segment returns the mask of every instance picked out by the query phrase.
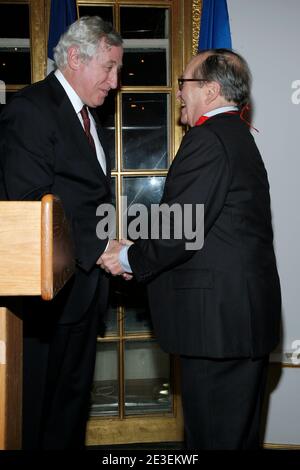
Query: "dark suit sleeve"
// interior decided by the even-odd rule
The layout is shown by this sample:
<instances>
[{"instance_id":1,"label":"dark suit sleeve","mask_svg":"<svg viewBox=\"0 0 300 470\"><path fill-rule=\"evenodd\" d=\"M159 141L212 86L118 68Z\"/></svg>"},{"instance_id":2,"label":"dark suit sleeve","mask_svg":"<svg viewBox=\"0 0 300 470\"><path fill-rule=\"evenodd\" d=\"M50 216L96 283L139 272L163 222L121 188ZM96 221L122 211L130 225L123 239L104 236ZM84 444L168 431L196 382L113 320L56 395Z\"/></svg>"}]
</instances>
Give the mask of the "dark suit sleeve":
<instances>
[{"instance_id":1,"label":"dark suit sleeve","mask_svg":"<svg viewBox=\"0 0 300 470\"><path fill-rule=\"evenodd\" d=\"M98 221L92 213L90 217L79 219L73 219L73 224L72 224L75 246L76 260L79 267L87 272L91 271L95 266L98 259L104 252L107 246L109 239L101 240L96 236L96 226Z\"/></svg>"},{"instance_id":2,"label":"dark suit sleeve","mask_svg":"<svg viewBox=\"0 0 300 470\"><path fill-rule=\"evenodd\" d=\"M1 162L7 198L11 200L22 200L26 199L30 200L39 199L44 194L50 191L53 183L54 175L54 167L53 144L50 131L46 128L45 119L38 108L26 98L19 97L15 99L6 107L1 116L1 126L3 126L3 134Z\"/></svg>"},{"instance_id":3,"label":"dark suit sleeve","mask_svg":"<svg viewBox=\"0 0 300 470\"><path fill-rule=\"evenodd\" d=\"M39 108L35 101L23 96L18 96L7 105L1 114L1 151L2 185L5 189L1 191L3 198L10 200L40 200L44 194L55 192L56 160L58 140L55 122L48 117L45 107ZM96 227L98 220L93 206L88 207L89 211L82 214L74 213L61 194L56 194L61 197L64 209L72 228L75 245L76 260L79 267L88 272L94 267L97 260L104 250L107 244L107 240L99 240L96 235Z\"/></svg>"},{"instance_id":4,"label":"dark suit sleeve","mask_svg":"<svg viewBox=\"0 0 300 470\"><path fill-rule=\"evenodd\" d=\"M221 212L229 186L230 176L230 170L227 156L221 143L214 133L203 128L192 128L186 135L171 167L167 178L163 197L161 203L171 204L178 203L184 212L184 204L191 204L194 210L196 204L204 204L204 235L208 233ZM162 271L169 269L186 261L194 255L195 251L186 249L186 243L190 241L184 235L184 228L182 239L139 240L128 249L128 259L134 274L139 281L146 281ZM192 227L195 229L195 219Z\"/></svg>"}]
</instances>

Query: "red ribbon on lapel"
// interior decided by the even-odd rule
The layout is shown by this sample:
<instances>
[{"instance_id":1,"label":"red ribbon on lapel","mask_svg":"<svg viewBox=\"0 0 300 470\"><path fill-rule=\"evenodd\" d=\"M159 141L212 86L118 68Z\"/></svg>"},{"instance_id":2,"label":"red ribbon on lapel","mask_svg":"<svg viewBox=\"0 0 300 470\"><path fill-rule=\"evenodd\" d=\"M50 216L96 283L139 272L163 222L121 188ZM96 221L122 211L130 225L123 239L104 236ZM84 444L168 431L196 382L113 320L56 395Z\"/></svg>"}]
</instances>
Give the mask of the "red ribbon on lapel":
<instances>
[{"instance_id":1,"label":"red ribbon on lapel","mask_svg":"<svg viewBox=\"0 0 300 470\"><path fill-rule=\"evenodd\" d=\"M243 120L249 127L253 129L257 132L259 132L260 131L253 126L252 126L250 122L245 119L244 114L246 112L250 110L250 106L247 104L241 109L240 113L237 111L230 111L222 113L219 114L239 114L241 120ZM201 125L213 116L205 116L203 115L196 121L195 126L199 126Z\"/></svg>"}]
</instances>

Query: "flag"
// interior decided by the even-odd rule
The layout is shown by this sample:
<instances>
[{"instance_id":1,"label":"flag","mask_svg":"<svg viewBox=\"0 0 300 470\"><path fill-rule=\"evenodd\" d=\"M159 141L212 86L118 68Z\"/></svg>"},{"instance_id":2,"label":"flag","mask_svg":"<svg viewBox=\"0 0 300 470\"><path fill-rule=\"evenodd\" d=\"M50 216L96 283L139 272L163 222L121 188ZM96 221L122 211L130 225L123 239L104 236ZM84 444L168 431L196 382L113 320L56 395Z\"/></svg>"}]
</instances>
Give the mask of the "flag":
<instances>
[{"instance_id":1,"label":"flag","mask_svg":"<svg viewBox=\"0 0 300 470\"><path fill-rule=\"evenodd\" d=\"M50 21L49 27L48 44L48 56L47 73L49 73L54 69L54 65L53 50L59 41L60 37L67 29L77 18L77 11L76 0L51 0Z\"/></svg>"},{"instance_id":2,"label":"flag","mask_svg":"<svg viewBox=\"0 0 300 470\"><path fill-rule=\"evenodd\" d=\"M232 47L230 29L228 12L226 0L203 0L200 29L198 48L198 51L215 48L226 48L231 49Z\"/></svg>"}]
</instances>

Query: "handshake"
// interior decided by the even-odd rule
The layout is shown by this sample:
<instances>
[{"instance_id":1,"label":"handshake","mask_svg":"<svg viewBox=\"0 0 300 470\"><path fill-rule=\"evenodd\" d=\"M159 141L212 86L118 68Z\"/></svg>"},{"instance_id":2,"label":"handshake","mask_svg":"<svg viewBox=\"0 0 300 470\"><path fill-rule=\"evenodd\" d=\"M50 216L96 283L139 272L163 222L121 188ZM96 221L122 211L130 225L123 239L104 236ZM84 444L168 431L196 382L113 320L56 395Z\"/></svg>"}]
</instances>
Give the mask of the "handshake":
<instances>
[{"instance_id":1,"label":"handshake","mask_svg":"<svg viewBox=\"0 0 300 470\"><path fill-rule=\"evenodd\" d=\"M120 262L120 253L121 249L125 246L129 246L133 244L133 242L126 240L120 240L120 242L114 240L110 240L105 251L99 258L96 263L98 265L108 273L112 274L114 276L120 275L126 280L131 280L133 277L133 275L125 271Z\"/></svg>"}]
</instances>

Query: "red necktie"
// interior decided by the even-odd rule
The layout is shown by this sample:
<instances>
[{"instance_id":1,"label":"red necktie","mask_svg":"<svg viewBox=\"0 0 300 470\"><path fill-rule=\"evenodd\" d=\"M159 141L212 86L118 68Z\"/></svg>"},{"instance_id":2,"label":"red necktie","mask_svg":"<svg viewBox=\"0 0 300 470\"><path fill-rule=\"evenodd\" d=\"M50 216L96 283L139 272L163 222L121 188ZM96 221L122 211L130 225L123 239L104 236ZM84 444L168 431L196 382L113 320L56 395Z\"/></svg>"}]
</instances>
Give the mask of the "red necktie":
<instances>
[{"instance_id":1,"label":"red necktie","mask_svg":"<svg viewBox=\"0 0 300 470\"><path fill-rule=\"evenodd\" d=\"M89 142L89 143L95 152L96 152L96 149L94 140L90 132L90 119L88 113L88 111L86 105L84 105L80 112L81 115L83 120L84 130L86 135Z\"/></svg>"}]
</instances>

